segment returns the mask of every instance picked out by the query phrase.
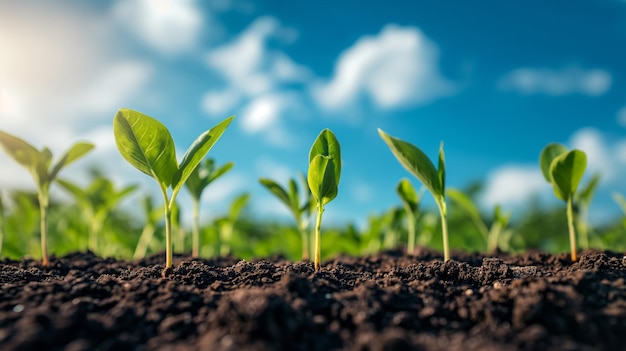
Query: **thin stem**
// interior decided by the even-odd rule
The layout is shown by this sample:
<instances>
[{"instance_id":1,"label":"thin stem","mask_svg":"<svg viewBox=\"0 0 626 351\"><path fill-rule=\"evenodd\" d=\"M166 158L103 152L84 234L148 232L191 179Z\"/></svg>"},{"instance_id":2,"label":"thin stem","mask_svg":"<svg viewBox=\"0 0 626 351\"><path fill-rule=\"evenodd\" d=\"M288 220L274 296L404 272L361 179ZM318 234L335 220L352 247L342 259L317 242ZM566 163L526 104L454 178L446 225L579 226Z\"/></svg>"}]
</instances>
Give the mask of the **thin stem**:
<instances>
[{"instance_id":1,"label":"thin stem","mask_svg":"<svg viewBox=\"0 0 626 351\"><path fill-rule=\"evenodd\" d=\"M200 247L199 240L199 203L198 199L193 198L193 213L192 236L192 257L197 258L199 255L199 245Z\"/></svg>"},{"instance_id":2,"label":"thin stem","mask_svg":"<svg viewBox=\"0 0 626 351\"><path fill-rule=\"evenodd\" d=\"M320 203L318 203L317 208L317 218L315 228L315 251L314 264L315 270L319 270L320 266L321 254L321 243L320 239L321 225L323 210L323 205Z\"/></svg>"},{"instance_id":3,"label":"thin stem","mask_svg":"<svg viewBox=\"0 0 626 351\"><path fill-rule=\"evenodd\" d=\"M172 219L171 217L172 213L172 209L173 199L171 203L168 199L167 192L167 188L161 187L164 204L165 227L166 241L166 260L165 269L171 268L172 264Z\"/></svg>"},{"instance_id":4,"label":"thin stem","mask_svg":"<svg viewBox=\"0 0 626 351\"><path fill-rule=\"evenodd\" d=\"M416 220L414 214L411 212L407 212L407 218L408 224L407 222L408 230L408 246L407 250L411 255L415 254L415 240L416 242L415 224Z\"/></svg>"},{"instance_id":5,"label":"thin stem","mask_svg":"<svg viewBox=\"0 0 626 351\"><path fill-rule=\"evenodd\" d=\"M445 198L441 198L437 201L436 201L440 212L442 231L444 258L444 262L450 260L450 255L448 237L447 219L446 210Z\"/></svg>"},{"instance_id":6,"label":"thin stem","mask_svg":"<svg viewBox=\"0 0 626 351\"><path fill-rule=\"evenodd\" d=\"M502 226L500 222L495 222L492 226L490 232L489 230L488 239L488 245L487 249L489 253L494 253L497 251L499 239L499 236L502 230Z\"/></svg>"},{"instance_id":7,"label":"thin stem","mask_svg":"<svg viewBox=\"0 0 626 351\"><path fill-rule=\"evenodd\" d=\"M573 203L571 195L567 201L567 215L569 231L571 258L572 261L575 262L577 261L576 245L576 237L574 225L573 220Z\"/></svg>"},{"instance_id":8,"label":"thin stem","mask_svg":"<svg viewBox=\"0 0 626 351\"><path fill-rule=\"evenodd\" d=\"M302 220L298 217L296 217L296 224L300 233L301 237L302 245L302 260L304 261L308 261L309 259L309 241L308 234L306 229L307 229Z\"/></svg>"},{"instance_id":9,"label":"thin stem","mask_svg":"<svg viewBox=\"0 0 626 351\"><path fill-rule=\"evenodd\" d=\"M45 267L49 266L49 262L47 246L47 219L49 203L47 193L46 194L47 189L40 189L39 193L40 215L40 235L41 239L42 261L42 265Z\"/></svg>"}]
</instances>

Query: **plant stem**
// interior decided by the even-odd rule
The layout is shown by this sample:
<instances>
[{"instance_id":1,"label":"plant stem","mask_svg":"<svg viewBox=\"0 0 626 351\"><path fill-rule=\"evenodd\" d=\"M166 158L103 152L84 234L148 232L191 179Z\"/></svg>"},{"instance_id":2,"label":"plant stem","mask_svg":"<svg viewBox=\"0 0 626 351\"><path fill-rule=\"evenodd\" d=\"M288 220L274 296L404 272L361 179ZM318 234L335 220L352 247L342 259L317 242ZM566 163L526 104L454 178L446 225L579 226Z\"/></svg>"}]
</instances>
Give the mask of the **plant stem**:
<instances>
[{"instance_id":1,"label":"plant stem","mask_svg":"<svg viewBox=\"0 0 626 351\"><path fill-rule=\"evenodd\" d=\"M49 204L47 193L47 189L40 189L39 191L40 217L40 235L41 239L42 261L42 265L45 267L49 266L48 252L47 247L47 215Z\"/></svg>"},{"instance_id":2,"label":"plant stem","mask_svg":"<svg viewBox=\"0 0 626 351\"><path fill-rule=\"evenodd\" d=\"M193 213L192 236L192 257L197 258L199 255L199 217L199 201L194 198L193 201Z\"/></svg>"},{"instance_id":3,"label":"plant stem","mask_svg":"<svg viewBox=\"0 0 626 351\"><path fill-rule=\"evenodd\" d=\"M573 220L573 203L571 195L567 201L567 215L569 231L571 258L572 262L577 262L576 243L576 237L574 225Z\"/></svg>"},{"instance_id":4,"label":"plant stem","mask_svg":"<svg viewBox=\"0 0 626 351\"><path fill-rule=\"evenodd\" d=\"M408 230L408 246L407 250L411 255L415 254L415 243L416 239L415 228L415 224L416 220L415 217L412 212L407 212Z\"/></svg>"},{"instance_id":5,"label":"plant stem","mask_svg":"<svg viewBox=\"0 0 626 351\"><path fill-rule=\"evenodd\" d=\"M165 227L166 241L166 260L165 267L164 271L172 266L172 210L174 202L172 198L171 204L167 195L167 188L161 187L164 204Z\"/></svg>"},{"instance_id":6,"label":"plant stem","mask_svg":"<svg viewBox=\"0 0 626 351\"><path fill-rule=\"evenodd\" d=\"M440 212L442 230L443 246L444 262L450 260L450 255L448 237L447 218L446 209L445 198L441 198L436 201Z\"/></svg>"},{"instance_id":7,"label":"plant stem","mask_svg":"<svg viewBox=\"0 0 626 351\"><path fill-rule=\"evenodd\" d=\"M137 259L144 258L147 252L148 247L154 235L155 229L154 224L150 223L145 226L141 234L137 244L133 255L133 259Z\"/></svg>"},{"instance_id":8,"label":"plant stem","mask_svg":"<svg viewBox=\"0 0 626 351\"><path fill-rule=\"evenodd\" d=\"M302 260L304 261L308 261L309 259L309 240L306 225L305 227L302 221L299 217L296 217L296 224L300 233L301 237L302 245Z\"/></svg>"},{"instance_id":9,"label":"plant stem","mask_svg":"<svg viewBox=\"0 0 626 351\"><path fill-rule=\"evenodd\" d=\"M321 244L320 239L321 225L323 209L323 205L319 202L317 205L317 218L315 228L315 251L314 264L315 270L319 270L320 266L321 252Z\"/></svg>"}]
</instances>

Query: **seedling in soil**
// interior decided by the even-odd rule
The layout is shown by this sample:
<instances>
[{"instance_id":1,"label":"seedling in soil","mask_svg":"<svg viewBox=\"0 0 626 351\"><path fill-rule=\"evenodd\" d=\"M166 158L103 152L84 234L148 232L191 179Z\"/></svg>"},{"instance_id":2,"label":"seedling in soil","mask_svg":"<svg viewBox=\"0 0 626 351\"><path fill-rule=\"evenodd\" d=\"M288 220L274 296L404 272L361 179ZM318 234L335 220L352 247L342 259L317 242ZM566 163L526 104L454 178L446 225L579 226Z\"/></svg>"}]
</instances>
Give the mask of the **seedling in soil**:
<instances>
[{"instance_id":1,"label":"seedling in soil","mask_svg":"<svg viewBox=\"0 0 626 351\"><path fill-rule=\"evenodd\" d=\"M426 154L418 148L410 143L391 136L378 128L379 135L388 146L401 165L420 180L432 194L439 209L441 220L443 241L444 261L448 261L450 258L446 217L447 215L445 195L445 159L443 147L443 141L440 145L438 160L438 168L436 168Z\"/></svg>"},{"instance_id":2,"label":"seedling in soil","mask_svg":"<svg viewBox=\"0 0 626 351\"><path fill-rule=\"evenodd\" d=\"M97 176L85 189L67 180L59 179L57 182L67 191L72 194L80 210L85 217L88 228L88 249L94 252L97 252L99 245L98 241L101 236L102 229L108 216L122 200L136 190L137 186L133 185L125 187L118 191L110 180L101 176Z\"/></svg>"},{"instance_id":3,"label":"seedling in soil","mask_svg":"<svg viewBox=\"0 0 626 351\"><path fill-rule=\"evenodd\" d=\"M552 184L555 195L560 199L566 202L567 206L567 215L570 241L571 259L573 262L577 261L576 244L576 236L573 218L573 207L574 197L579 184L584 174L587 162L586 154L583 151L575 149L570 151L563 145L555 143L551 143L544 148L540 155L540 165L543 176L548 182Z\"/></svg>"},{"instance_id":4,"label":"seedling in soil","mask_svg":"<svg viewBox=\"0 0 626 351\"><path fill-rule=\"evenodd\" d=\"M202 194L208 185L232 169L234 162L229 162L217 168L214 159L208 158L192 172L185 185L191 195L193 204L192 242L192 257L199 257L200 239L200 231L199 227L200 219L200 202Z\"/></svg>"},{"instance_id":5,"label":"seedling in soil","mask_svg":"<svg viewBox=\"0 0 626 351\"><path fill-rule=\"evenodd\" d=\"M309 260L309 246L308 219L312 208L311 194L309 190L305 190L306 196L304 203L301 204L299 190L296 180L292 178L289 181L288 190L283 187L273 180L266 178L260 178L259 181L262 185L279 199L282 203L286 205L295 220L298 232L300 233L302 244L302 260L306 261Z\"/></svg>"},{"instance_id":6,"label":"seedling in soil","mask_svg":"<svg viewBox=\"0 0 626 351\"><path fill-rule=\"evenodd\" d=\"M215 221L218 227L218 240L217 244L220 251L220 255L225 256L230 254L231 240L239 216L242 210L248 202L250 195L245 193L236 197L232 202L227 215L219 218Z\"/></svg>"},{"instance_id":7,"label":"seedling in soil","mask_svg":"<svg viewBox=\"0 0 626 351\"><path fill-rule=\"evenodd\" d=\"M500 240L500 235L508 224L511 216L511 211L503 211L500 205L494 206L493 221L491 226L488 230L487 224L483 220L478 209L472 200L464 193L456 189L448 189L446 193L449 199L450 199L464 210L470 217L485 239L488 253L494 253L497 251Z\"/></svg>"},{"instance_id":8,"label":"seedling in soil","mask_svg":"<svg viewBox=\"0 0 626 351\"><path fill-rule=\"evenodd\" d=\"M114 119L114 133L117 147L123 157L132 165L140 171L155 179L159 185L163 198L166 235L166 270L172 266L172 212L176 198L183 185L202 160L224 132L234 117L229 117L203 133L197 138L187 150L179 165L177 162L174 141L168 129L160 122L153 118L139 112L127 109L120 109ZM170 187L172 194L167 194Z\"/></svg>"},{"instance_id":9,"label":"seedling in soil","mask_svg":"<svg viewBox=\"0 0 626 351\"><path fill-rule=\"evenodd\" d=\"M155 207L151 196L146 195L141 200L141 208L146 219L146 223L144 227L134 250L133 259L139 259L145 257L152 242L160 219L163 212L163 209Z\"/></svg>"},{"instance_id":10,"label":"seedling in soil","mask_svg":"<svg viewBox=\"0 0 626 351\"><path fill-rule=\"evenodd\" d=\"M43 266L48 266L49 262L47 250L47 219L49 204L49 189L51 184L56 178L60 170L83 156L94 148L94 144L83 142L75 143L52 167L52 161L53 155L49 148L45 147L40 151L30 144L22 139L7 133L0 131L0 144L8 154L10 156L30 172L37 186L40 214L41 245Z\"/></svg>"},{"instance_id":11,"label":"seedling in soil","mask_svg":"<svg viewBox=\"0 0 626 351\"><path fill-rule=\"evenodd\" d=\"M411 254L415 254L416 240L416 233L415 228L419 209L420 197L408 179L404 178L401 179L396 188L396 192L402 201L407 218L408 237L407 252Z\"/></svg>"},{"instance_id":12,"label":"seedling in soil","mask_svg":"<svg viewBox=\"0 0 626 351\"><path fill-rule=\"evenodd\" d=\"M574 195L574 207L576 222L576 228L577 226L580 242L580 246L584 249L589 249L589 232L590 230L588 220L588 210L596 190L598 184L600 180L600 174L596 173L582 189Z\"/></svg>"},{"instance_id":13,"label":"seedling in soil","mask_svg":"<svg viewBox=\"0 0 626 351\"><path fill-rule=\"evenodd\" d=\"M340 145L334 134L328 129L324 129L318 136L312 146L309 155L309 166L307 180L311 193L316 204L317 214L315 229L315 247L314 264L315 270L319 270L321 257L320 240L321 223L325 205L334 199L338 193L338 185L340 180L341 168L341 158Z\"/></svg>"}]
</instances>

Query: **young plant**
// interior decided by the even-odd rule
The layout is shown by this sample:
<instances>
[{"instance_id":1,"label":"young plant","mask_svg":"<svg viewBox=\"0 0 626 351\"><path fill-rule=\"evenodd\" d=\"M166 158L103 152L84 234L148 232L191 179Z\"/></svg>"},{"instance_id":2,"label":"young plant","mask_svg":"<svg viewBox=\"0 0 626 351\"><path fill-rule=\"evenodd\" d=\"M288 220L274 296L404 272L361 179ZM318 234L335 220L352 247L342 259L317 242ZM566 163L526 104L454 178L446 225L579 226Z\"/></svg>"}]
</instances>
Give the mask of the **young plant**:
<instances>
[{"instance_id":1,"label":"young plant","mask_svg":"<svg viewBox=\"0 0 626 351\"><path fill-rule=\"evenodd\" d=\"M573 262L577 261L576 244L576 236L573 218L573 203L575 194L578 186L584 174L587 162L586 154L583 151L575 149L570 151L563 145L555 143L551 143L544 148L540 155L540 166L543 176L553 187L556 197L566 202L567 206L567 214L570 243L571 259Z\"/></svg>"},{"instance_id":2,"label":"young plant","mask_svg":"<svg viewBox=\"0 0 626 351\"><path fill-rule=\"evenodd\" d=\"M415 228L419 210L420 196L407 178L402 178L399 182L396 188L396 192L402 201L405 212L407 216L408 237L407 252L411 254L415 254L416 242L416 232Z\"/></svg>"},{"instance_id":3,"label":"young plant","mask_svg":"<svg viewBox=\"0 0 626 351\"><path fill-rule=\"evenodd\" d=\"M146 195L141 200L141 208L146 219L146 223L140 235L134 250L133 259L140 259L145 257L152 242L164 209L155 207L151 196Z\"/></svg>"},{"instance_id":4,"label":"young plant","mask_svg":"<svg viewBox=\"0 0 626 351\"><path fill-rule=\"evenodd\" d=\"M580 242L580 246L584 249L589 249L589 233L590 227L588 221L588 210L600 180L600 174L596 173L579 192L576 193L574 198L576 225L578 231Z\"/></svg>"},{"instance_id":5,"label":"young plant","mask_svg":"<svg viewBox=\"0 0 626 351\"><path fill-rule=\"evenodd\" d=\"M232 169L234 162L229 162L219 167L216 167L214 160L210 158L206 158L204 162L200 165L192 172L185 185L192 197L193 205L192 241L192 257L198 257L200 248L200 231L199 227L200 219L200 202L203 192L208 185Z\"/></svg>"},{"instance_id":6,"label":"young plant","mask_svg":"<svg viewBox=\"0 0 626 351\"><path fill-rule=\"evenodd\" d=\"M309 260L309 248L308 221L311 209L311 194L308 188L305 192L306 196L304 203L300 204L300 198L299 189L296 180L292 178L289 181L288 190L284 188L272 179L264 178L260 178L259 181L264 187L278 198L282 202L286 205L295 220L298 232L300 233L302 244L302 260L306 261Z\"/></svg>"},{"instance_id":7,"label":"young plant","mask_svg":"<svg viewBox=\"0 0 626 351\"><path fill-rule=\"evenodd\" d=\"M67 180L59 179L57 182L74 197L79 208L86 219L88 227L88 249L93 252L97 252L99 245L98 241L106 220L118 204L127 196L136 190L137 186L133 185L125 187L120 190L115 189L114 184L108 179L101 176L96 176L88 186L84 189Z\"/></svg>"},{"instance_id":8,"label":"young plant","mask_svg":"<svg viewBox=\"0 0 626 351\"><path fill-rule=\"evenodd\" d=\"M4 205L2 193L0 191L0 257L2 254L2 252L4 240L4 233L5 213L5 207Z\"/></svg>"},{"instance_id":9,"label":"young plant","mask_svg":"<svg viewBox=\"0 0 626 351\"><path fill-rule=\"evenodd\" d=\"M148 175L157 181L163 197L166 235L166 256L165 271L172 266L172 212L177 195L191 174L224 132L234 117L229 117L203 133L195 140L185 153L180 163L177 162L174 141L168 129L160 122L153 118L139 112L127 109L120 109L114 119L114 133L117 147L123 157L132 165L140 171ZM167 193L171 187L171 194Z\"/></svg>"},{"instance_id":10,"label":"young plant","mask_svg":"<svg viewBox=\"0 0 626 351\"><path fill-rule=\"evenodd\" d=\"M40 221L42 260L43 266L48 266L49 262L47 248L47 228L49 200L49 189L51 184L56 178L60 170L83 156L94 148L94 144L83 142L75 143L53 166L52 161L53 156L51 151L46 146L40 151L30 144L20 138L4 132L0 131L0 144L7 153L10 156L29 171L35 182L37 187L40 212Z\"/></svg>"},{"instance_id":11,"label":"young plant","mask_svg":"<svg viewBox=\"0 0 626 351\"><path fill-rule=\"evenodd\" d=\"M449 189L445 191L449 198L466 212L467 212L485 239L488 254L489 253L495 253L498 248L500 240L500 235L508 224L511 216L511 211L504 212L499 204L494 207L493 220L491 227L488 228L486 223L483 220L478 209L469 196L456 189Z\"/></svg>"},{"instance_id":12,"label":"young plant","mask_svg":"<svg viewBox=\"0 0 626 351\"><path fill-rule=\"evenodd\" d=\"M320 266L321 252L320 246L321 246L320 236L322 217L324 210L324 206L335 198L338 193L338 185L340 180L341 168L341 158L340 145L334 134L328 129L324 129L317 137L312 146L309 155L309 166L307 179L310 190L316 205L317 213L317 218L315 228L315 247L314 264L315 270L319 270Z\"/></svg>"},{"instance_id":13,"label":"young plant","mask_svg":"<svg viewBox=\"0 0 626 351\"><path fill-rule=\"evenodd\" d=\"M403 167L419 179L431 193L434 198L440 213L442 227L443 247L444 261L448 261L450 257L447 226L447 214L445 194L445 159L443 147L443 141L440 145L438 160L438 167L437 169L425 153L415 146L405 141L391 136L378 128L379 135L388 146L396 158Z\"/></svg>"},{"instance_id":14,"label":"young plant","mask_svg":"<svg viewBox=\"0 0 626 351\"><path fill-rule=\"evenodd\" d=\"M231 253L231 239L239 216L242 210L248 202L250 195L245 193L236 197L232 202L229 211L227 215L217 219L216 221L218 228L218 245L221 255L225 256Z\"/></svg>"}]
</instances>

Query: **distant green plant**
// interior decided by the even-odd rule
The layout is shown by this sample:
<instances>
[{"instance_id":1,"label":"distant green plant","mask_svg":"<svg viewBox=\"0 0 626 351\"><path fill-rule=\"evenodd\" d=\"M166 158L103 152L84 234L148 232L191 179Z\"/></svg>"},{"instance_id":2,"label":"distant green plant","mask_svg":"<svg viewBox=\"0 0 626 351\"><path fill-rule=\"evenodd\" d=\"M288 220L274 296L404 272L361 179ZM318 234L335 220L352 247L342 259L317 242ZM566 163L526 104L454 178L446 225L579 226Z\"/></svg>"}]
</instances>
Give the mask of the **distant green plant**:
<instances>
[{"instance_id":1,"label":"distant green plant","mask_svg":"<svg viewBox=\"0 0 626 351\"><path fill-rule=\"evenodd\" d=\"M541 152L539 161L541 170L544 177L553 187L555 195L561 200L566 201L567 207L567 213L570 243L571 259L573 262L577 261L576 242L576 236L573 218L573 204L576 191L584 173L587 163L586 155L583 151L575 149L570 151L563 145L556 143L550 143Z\"/></svg>"},{"instance_id":2,"label":"distant green plant","mask_svg":"<svg viewBox=\"0 0 626 351\"><path fill-rule=\"evenodd\" d=\"M227 215L217 218L216 223L218 227L218 244L220 255L225 256L231 253L231 239L240 214L242 210L248 202L250 197L250 196L247 192L236 197L231 204Z\"/></svg>"},{"instance_id":3,"label":"distant green plant","mask_svg":"<svg viewBox=\"0 0 626 351\"><path fill-rule=\"evenodd\" d=\"M111 180L97 175L87 187L83 188L67 180L61 179L57 181L60 185L74 197L78 206L86 220L88 229L88 247L92 252L97 252L100 246L98 242L101 236L103 227L107 218L123 199L132 193L137 189L136 185L127 186L118 191Z\"/></svg>"},{"instance_id":4,"label":"distant green plant","mask_svg":"<svg viewBox=\"0 0 626 351\"><path fill-rule=\"evenodd\" d=\"M312 146L309 155L309 166L307 178L308 184L313 198L316 204L317 214L317 218L315 228L315 247L314 264L315 270L319 270L321 257L321 242L320 237L322 217L324 210L324 206L335 198L338 193L338 185L340 180L341 168L341 156L340 145L334 134L328 129L324 129L317 137Z\"/></svg>"},{"instance_id":5,"label":"distant green plant","mask_svg":"<svg viewBox=\"0 0 626 351\"><path fill-rule=\"evenodd\" d=\"M405 213L407 217L408 239L407 248L407 252L411 254L415 254L416 242L416 224L418 216L420 200L420 196L407 178L403 178L399 182L396 188L396 192L402 201Z\"/></svg>"},{"instance_id":6,"label":"distant green plant","mask_svg":"<svg viewBox=\"0 0 626 351\"><path fill-rule=\"evenodd\" d=\"M224 132L234 117L229 117L203 133L197 138L187 150L180 163L177 163L175 146L171 134L163 124L155 119L139 112L127 109L120 109L114 119L114 133L117 146L122 156L133 166L156 180L162 193L164 208L166 239L166 256L165 271L172 266L172 212L177 195L191 174ZM172 194L167 194L170 187Z\"/></svg>"},{"instance_id":7,"label":"distant green plant","mask_svg":"<svg viewBox=\"0 0 626 351\"><path fill-rule=\"evenodd\" d=\"M145 257L153 240L164 210L160 208L155 207L151 196L145 195L141 200L141 207L145 220L145 224L134 249L133 259L140 259Z\"/></svg>"},{"instance_id":8,"label":"distant green plant","mask_svg":"<svg viewBox=\"0 0 626 351\"><path fill-rule=\"evenodd\" d=\"M229 162L219 167L216 166L214 160L210 158L206 158L204 162L199 165L192 173L185 184L192 197L193 205L192 239L192 257L198 257L200 250L200 205L202 194L208 185L232 169L234 162Z\"/></svg>"},{"instance_id":9,"label":"distant green plant","mask_svg":"<svg viewBox=\"0 0 626 351\"><path fill-rule=\"evenodd\" d=\"M480 212L469 196L457 189L451 188L445 191L448 197L468 214L485 239L487 252L492 254L496 252L499 247L500 237L510 220L511 216L511 211L503 211L500 205L496 205L494 208L492 224L489 228L482 218Z\"/></svg>"},{"instance_id":10,"label":"distant green plant","mask_svg":"<svg viewBox=\"0 0 626 351\"><path fill-rule=\"evenodd\" d=\"M425 153L415 146L405 141L391 136L378 128L379 135L388 146L401 165L420 180L432 194L439 209L442 227L443 246L444 262L450 259L447 224L447 214L445 194L445 158L443 148L443 141L440 145L438 160L438 167L437 169Z\"/></svg>"},{"instance_id":11,"label":"distant green plant","mask_svg":"<svg viewBox=\"0 0 626 351\"><path fill-rule=\"evenodd\" d=\"M310 215L312 206L312 196L305 182L305 197L303 203L301 203L299 189L296 180L292 178L289 181L288 190L284 188L272 179L264 178L260 178L259 181L262 185L279 199L282 203L286 205L295 220L298 231L301 237L302 245L302 260L306 261L309 260L309 242L310 240L308 232L308 219Z\"/></svg>"},{"instance_id":12,"label":"distant green plant","mask_svg":"<svg viewBox=\"0 0 626 351\"><path fill-rule=\"evenodd\" d=\"M40 151L33 146L22 139L2 131L0 131L0 144L7 153L10 156L30 172L37 186L40 211L40 223L41 239L42 261L43 266L48 266L49 262L47 248L47 224L49 201L49 189L51 184L56 178L60 170L83 156L94 148L94 144L83 142L75 143L52 167L52 152L46 146Z\"/></svg>"},{"instance_id":13,"label":"distant green plant","mask_svg":"<svg viewBox=\"0 0 626 351\"><path fill-rule=\"evenodd\" d=\"M600 174L596 173L585 185L582 189L575 194L574 200L576 224L578 230L580 246L584 249L588 249L590 247L589 240L589 234L590 228L588 220L588 210L600 180Z\"/></svg>"}]
</instances>

